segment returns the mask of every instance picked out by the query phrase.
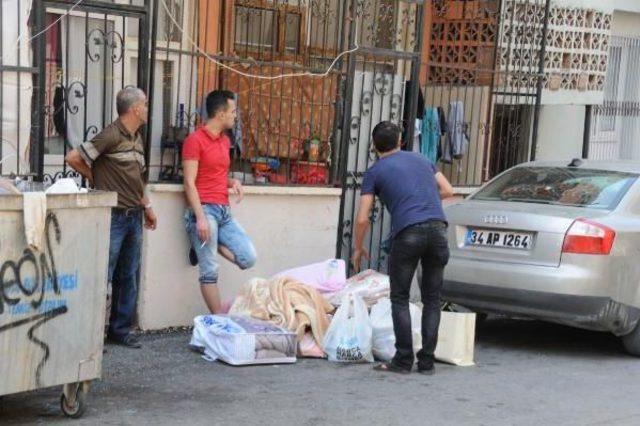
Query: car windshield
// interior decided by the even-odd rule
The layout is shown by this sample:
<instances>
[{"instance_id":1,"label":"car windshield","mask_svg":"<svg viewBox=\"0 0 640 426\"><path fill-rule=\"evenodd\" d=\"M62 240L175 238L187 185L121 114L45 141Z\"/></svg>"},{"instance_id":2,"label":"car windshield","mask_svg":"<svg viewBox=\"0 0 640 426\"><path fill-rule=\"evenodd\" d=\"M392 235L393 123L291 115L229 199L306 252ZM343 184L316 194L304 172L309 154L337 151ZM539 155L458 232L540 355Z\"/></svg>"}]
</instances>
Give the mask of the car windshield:
<instances>
[{"instance_id":1,"label":"car windshield","mask_svg":"<svg viewBox=\"0 0 640 426\"><path fill-rule=\"evenodd\" d=\"M500 176L474 195L471 199L486 201L506 201L584 207L611 210L615 208L639 175L635 174L601 170L555 167L517 167Z\"/></svg>"}]
</instances>

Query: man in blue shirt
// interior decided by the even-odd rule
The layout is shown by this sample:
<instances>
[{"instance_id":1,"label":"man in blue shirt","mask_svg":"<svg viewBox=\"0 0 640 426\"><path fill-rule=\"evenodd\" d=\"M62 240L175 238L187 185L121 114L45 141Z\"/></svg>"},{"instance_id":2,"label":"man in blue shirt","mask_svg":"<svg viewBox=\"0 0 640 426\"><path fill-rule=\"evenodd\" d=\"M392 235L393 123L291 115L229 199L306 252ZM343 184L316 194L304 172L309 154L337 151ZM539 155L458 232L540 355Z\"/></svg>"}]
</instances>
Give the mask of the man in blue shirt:
<instances>
[{"instance_id":1,"label":"man in blue shirt","mask_svg":"<svg viewBox=\"0 0 640 426\"><path fill-rule=\"evenodd\" d=\"M437 170L434 164L420 154L401 151L399 126L385 120L374 128L372 135L374 147L380 159L365 173L361 193L361 200L355 228L355 244L352 260L355 269L359 271L362 258L369 258L364 246L364 240L370 225L370 218L375 196L379 197L392 215L391 232L392 241L389 268L391 287L392 316L396 341L396 353L392 361L376 366L376 370L407 373L412 370L414 359L409 302L411 284L419 261L424 271L420 288L423 305L422 324L422 350L418 352L418 372L425 374L434 374L434 356L440 319L440 293L442 285L444 268L448 262L449 252L447 237L447 226L441 200L453 195L453 188L444 175Z\"/></svg>"}]
</instances>

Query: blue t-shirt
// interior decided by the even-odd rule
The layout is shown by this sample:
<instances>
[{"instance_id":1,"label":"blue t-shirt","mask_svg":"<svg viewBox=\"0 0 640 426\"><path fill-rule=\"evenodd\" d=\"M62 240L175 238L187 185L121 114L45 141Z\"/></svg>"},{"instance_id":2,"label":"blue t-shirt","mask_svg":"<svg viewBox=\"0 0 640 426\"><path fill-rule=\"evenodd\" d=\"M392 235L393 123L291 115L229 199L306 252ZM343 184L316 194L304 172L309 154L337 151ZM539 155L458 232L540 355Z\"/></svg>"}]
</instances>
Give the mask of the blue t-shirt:
<instances>
[{"instance_id":1,"label":"blue t-shirt","mask_svg":"<svg viewBox=\"0 0 640 426\"><path fill-rule=\"evenodd\" d=\"M391 232L392 238L409 226L433 220L446 221L435 176L437 172L435 165L421 154L401 151L379 159L364 175L361 193L377 195L386 206L392 215Z\"/></svg>"}]
</instances>

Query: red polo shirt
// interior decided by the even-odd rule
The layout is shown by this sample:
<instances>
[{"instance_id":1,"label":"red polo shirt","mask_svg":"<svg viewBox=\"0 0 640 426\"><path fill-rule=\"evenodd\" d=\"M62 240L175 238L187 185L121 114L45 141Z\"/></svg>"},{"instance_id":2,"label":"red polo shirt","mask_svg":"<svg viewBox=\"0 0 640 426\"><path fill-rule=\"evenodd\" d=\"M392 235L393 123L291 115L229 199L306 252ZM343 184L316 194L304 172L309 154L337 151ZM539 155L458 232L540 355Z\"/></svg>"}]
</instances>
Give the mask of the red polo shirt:
<instances>
[{"instance_id":1,"label":"red polo shirt","mask_svg":"<svg viewBox=\"0 0 640 426\"><path fill-rule=\"evenodd\" d=\"M212 204L229 205L229 199L227 182L230 165L230 140L225 133L215 137L206 127L201 127L185 139L182 152L183 160L194 160L199 162L197 175L195 184L202 204Z\"/></svg>"}]
</instances>

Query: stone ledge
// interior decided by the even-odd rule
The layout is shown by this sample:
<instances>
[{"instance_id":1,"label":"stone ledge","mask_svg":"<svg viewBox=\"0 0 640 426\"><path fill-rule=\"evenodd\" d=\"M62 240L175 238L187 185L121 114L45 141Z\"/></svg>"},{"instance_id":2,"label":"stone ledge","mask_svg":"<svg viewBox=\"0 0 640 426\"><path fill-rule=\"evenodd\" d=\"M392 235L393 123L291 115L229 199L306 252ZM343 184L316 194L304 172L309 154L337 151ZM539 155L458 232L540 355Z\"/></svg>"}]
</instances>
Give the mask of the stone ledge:
<instances>
[{"instance_id":1,"label":"stone ledge","mask_svg":"<svg viewBox=\"0 0 640 426\"><path fill-rule=\"evenodd\" d=\"M321 196L340 197L342 193L341 188L319 187L291 186L269 186L249 185L244 187L245 191L245 195L265 195L288 196ZM154 183L147 186L148 190L152 192L156 192L181 193L185 191L181 184L172 184Z\"/></svg>"}]
</instances>

